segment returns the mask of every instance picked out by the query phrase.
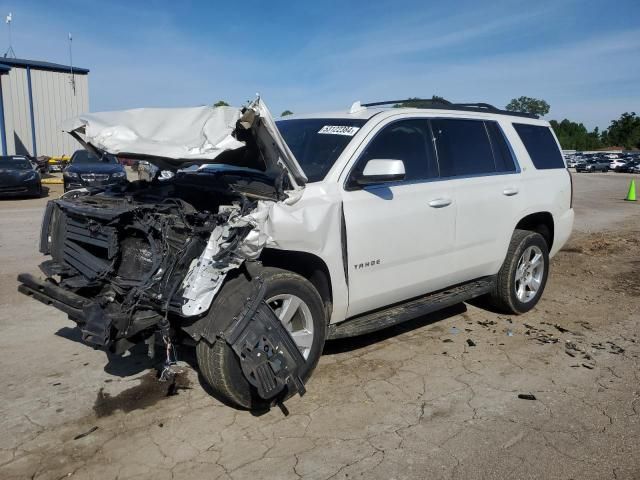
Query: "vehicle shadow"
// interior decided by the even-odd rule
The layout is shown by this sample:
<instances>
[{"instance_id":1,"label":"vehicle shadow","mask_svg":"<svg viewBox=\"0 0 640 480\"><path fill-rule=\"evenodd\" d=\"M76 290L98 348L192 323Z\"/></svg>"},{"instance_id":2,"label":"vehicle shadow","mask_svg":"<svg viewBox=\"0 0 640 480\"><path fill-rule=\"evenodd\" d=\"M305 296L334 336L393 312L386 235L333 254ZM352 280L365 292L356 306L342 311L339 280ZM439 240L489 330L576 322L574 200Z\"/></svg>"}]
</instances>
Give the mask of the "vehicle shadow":
<instances>
[{"instance_id":1,"label":"vehicle shadow","mask_svg":"<svg viewBox=\"0 0 640 480\"><path fill-rule=\"evenodd\" d=\"M146 370L157 367L161 363L160 356L163 353L157 349L155 358L149 358L147 344L141 343L136 345L124 356L119 356L105 351L107 362L104 367L104 372L121 378L136 375ZM80 329L76 327L63 327L56 332L55 335L63 338L84 345L91 346L82 341L82 334Z\"/></svg>"},{"instance_id":2,"label":"vehicle shadow","mask_svg":"<svg viewBox=\"0 0 640 480\"><path fill-rule=\"evenodd\" d=\"M422 327L430 325L453 316L465 313L467 310L465 303L461 303L447 308L381 330L360 336L331 340L327 341L323 351L323 355L331 355L353 351L370 346L371 345Z\"/></svg>"}]
</instances>

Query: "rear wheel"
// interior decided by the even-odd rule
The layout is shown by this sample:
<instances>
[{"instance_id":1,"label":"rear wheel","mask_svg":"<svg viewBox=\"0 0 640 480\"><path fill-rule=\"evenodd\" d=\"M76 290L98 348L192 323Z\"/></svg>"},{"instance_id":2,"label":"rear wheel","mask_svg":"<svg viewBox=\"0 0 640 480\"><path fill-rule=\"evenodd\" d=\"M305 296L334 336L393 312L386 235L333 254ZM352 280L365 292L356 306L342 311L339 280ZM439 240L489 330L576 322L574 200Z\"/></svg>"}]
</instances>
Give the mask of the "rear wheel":
<instances>
[{"instance_id":1,"label":"rear wheel","mask_svg":"<svg viewBox=\"0 0 640 480\"><path fill-rule=\"evenodd\" d=\"M308 379L318 362L324 345L327 321L324 306L320 296L312 284L303 277L292 272L276 268L267 267L262 269L260 275L266 286L265 300L291 335L306 362L301 372L303 382ZM219 340L212 344L203 338L199 342L196 349L198 364L202 375L217 396L230 403L249 409L267 409L272 403L259 397L256 390L247 380L242 371L238 357L226 342ZM216 297L206 319L213 331L219 331L225 328L243 307L252 290L251 283L241 274L226 283Z\"/></svg>"},{"instance_id":2,"label":"rear wheel","mask_svg":"<svg viewBox=\"0 0 640 480\"><path fill-rule=\"evenodd\" d=\"M503 265L498 273L494 290L489 297L490 302L499 309L507 313L518 314L524 313L532 309L538 302L544 290L547 280L549 265L548 246L543 236L538 233L524 230L515 230Z\"/></svg>"}]
</instances>

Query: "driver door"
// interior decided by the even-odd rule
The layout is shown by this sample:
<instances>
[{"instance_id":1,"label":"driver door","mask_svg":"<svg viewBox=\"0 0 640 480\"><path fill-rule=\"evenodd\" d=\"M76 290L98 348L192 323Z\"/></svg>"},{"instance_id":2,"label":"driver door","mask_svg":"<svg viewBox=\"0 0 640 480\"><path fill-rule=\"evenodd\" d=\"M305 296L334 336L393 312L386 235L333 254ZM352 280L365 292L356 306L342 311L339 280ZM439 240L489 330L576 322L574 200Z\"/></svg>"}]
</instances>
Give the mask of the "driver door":
<instances>
[{"instance_id":1,"label":"driver door","mask_svg":"<svg viewBox=\"0 0 640 480\"><path fill-rule=\"evenodd\" d=\"M427 293L448 286L454 261L453 252L457 204L454 190L448 182L438 182L438 168L427 119L414 118L389 122L372 135L370 142L361 153L346 183L343 198L347 242L349 303L347 316L352 316ZM359 187L356 180L370 159L396 159L404 161L405 180Z\"/></svg>"}]
</instances>

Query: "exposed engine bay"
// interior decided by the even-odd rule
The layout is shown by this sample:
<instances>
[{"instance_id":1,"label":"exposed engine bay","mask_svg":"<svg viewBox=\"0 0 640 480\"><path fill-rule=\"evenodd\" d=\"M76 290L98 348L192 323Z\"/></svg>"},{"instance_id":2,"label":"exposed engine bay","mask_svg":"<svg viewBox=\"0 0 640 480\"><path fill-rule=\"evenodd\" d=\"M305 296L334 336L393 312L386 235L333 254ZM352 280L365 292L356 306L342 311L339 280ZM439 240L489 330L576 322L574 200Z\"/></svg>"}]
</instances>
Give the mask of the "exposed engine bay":
<instances>
[{"instance_id":1,"label":"exposed engine bay","mask_svg":"<svg viewBox=\"0 0 640 480\"><path fill-rule=\"evenodd\" d=\"M269 204L280 197L270 178L258 172L201 169L195 172L181 172L168 180L151 182L133 182L123 189L93 194L87 191L71 192L62 198L48 203L43 224L40 250L52 257L41 265L41 269L57 286L92 301L82 308L86 321L82 328L85 341L120 352L136 341L133 337L155 327L163 316L193 317L205 312L228 270L239 267L244 261L256 259L266 241L260 227L268 212Z\"/></svg>"}]
</instances>

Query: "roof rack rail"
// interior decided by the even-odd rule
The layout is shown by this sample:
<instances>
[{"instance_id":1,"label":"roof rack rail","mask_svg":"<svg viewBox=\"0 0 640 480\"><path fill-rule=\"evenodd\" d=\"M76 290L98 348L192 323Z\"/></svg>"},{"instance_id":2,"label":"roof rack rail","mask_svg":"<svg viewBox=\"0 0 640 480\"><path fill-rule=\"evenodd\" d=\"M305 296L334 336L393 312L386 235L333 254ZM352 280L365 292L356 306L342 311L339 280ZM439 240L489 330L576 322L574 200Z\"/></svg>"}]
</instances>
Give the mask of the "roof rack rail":
<instances>
[{"instance_id":1,"label":"roof rack rail","mask_svg":"<svg viewBox=\"0 0 640 480\"><path fill-rule=\"evenodd\" d=\"M453 103L443 99L430 99L408 98L410 99L383 101L360 104L363 107L370 107L392 105L407 103L420 103L420 106L415 108L441 109L479 112L494 113L498 114L522 117L538 119L537 115L521 112L517 112L500 109L488 103Z\"/></svg>"}]
</instances>

